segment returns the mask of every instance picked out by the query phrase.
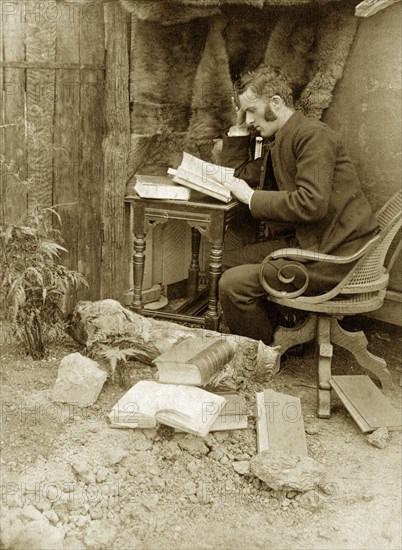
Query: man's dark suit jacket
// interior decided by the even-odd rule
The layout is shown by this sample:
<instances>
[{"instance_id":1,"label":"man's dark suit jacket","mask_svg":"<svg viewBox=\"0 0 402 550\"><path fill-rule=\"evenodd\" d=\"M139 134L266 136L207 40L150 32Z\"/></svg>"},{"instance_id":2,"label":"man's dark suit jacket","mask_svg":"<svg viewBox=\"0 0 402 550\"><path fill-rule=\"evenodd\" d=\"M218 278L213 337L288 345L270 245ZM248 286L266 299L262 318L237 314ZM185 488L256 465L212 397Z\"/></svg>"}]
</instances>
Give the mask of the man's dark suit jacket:
<instances>
[{"instance_id":1,"label":"man's dark suit jacket","mask_svg":"<svg viewBox=\"0 0 402 550\"><path fill-rule=\"evenodd\" d=\"M378 223L365 196L353 165L345 151L337 133L318 120L305 117L301 112L295 112L278 132L263 157L254 161L250 160L249 151L250 137L224 137L221 164L235 169L235 176L243 179L253 187L258 187L251 198L250 207L252 216L292 228L295 235L295 245L301 248L324 253L345 256L358 251L378 230ZM324 288L338 282L351 267L338 265L335 269L323 263L319 268L312 262L309 267L312 271L313 278L323 278ZM267 189L266 175L270 153L276 184L270 180Z\"/></svg>"}]
</instances>

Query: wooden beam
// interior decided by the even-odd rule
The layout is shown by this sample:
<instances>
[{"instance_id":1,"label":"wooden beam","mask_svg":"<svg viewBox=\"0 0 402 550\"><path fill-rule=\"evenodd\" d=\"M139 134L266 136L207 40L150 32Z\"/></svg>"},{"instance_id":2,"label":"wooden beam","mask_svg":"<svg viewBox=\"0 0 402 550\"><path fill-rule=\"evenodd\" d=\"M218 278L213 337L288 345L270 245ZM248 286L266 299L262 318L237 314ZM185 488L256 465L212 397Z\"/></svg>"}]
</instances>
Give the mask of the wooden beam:
<instances>
[{"instance_id":1,"label":"wooden beam","mask_svg":"<svg viewBox=\"0 0 402 550\"><path fill-rule=\"evenodd\" d=\"M55 98L55 70L51 66L39 70L35 68L26 68L26 125L27 147L28 177L33 180L29 187L28 198L28 204L36 201L42 206L51 206L53 202L53 162L54 152L53 141ZM56 22L45 18L30 18L29 21L24 21L26 58L27 63L54 63L56 53Z\"/></svg>"},{"instance_id":2,"label":"wooden beam","mask_svg":"<svg viewBox=\"0 0 402 550\"><path fill-rule=\"evenodd\" d=\"M2 198L1 202L2 216L3 220L10 223L18 223L22 215L26 213L27 201L27 175L25 134L26 130L25 111L25 71L20 69L6 68L0 71L4 83L0 83L0 93L2 93L2 104L1 131L4 140L0 144L1 161L0 174ZM25 60L25 46L24 42L25 36L23 24L18 17L5 18L0 34L3 42L0 47L4 60L0 61L5 67L15 60Z\"/></svg>"},{"instance_id":3,"label":"wooden beam","mask_svg":"<svg viewBox=\"0 0 402 550\"><path fill-rule=\"evenodd\" d=\"M53 65L57 67L56 74L56 99L54 125L54 184L53 197L54 203L66 205L57 209L61 217L62 225L61 229L65 247L69 251L62 259L64 264L71 269L78 270L78 228L80 221L78 213L79 190L80 128L80 74L78 69L79 65L79 26L73 21L69 22L67 4L60 3L60 9L63 16L57 22L56 53L56 60ZM57 60L65 60L62 64Z\"/></svg>"},{"instance_id":4,"label":"wooden beam","mask_svg":"<svg viewBox=\"0 0 402 550\"><path fill-rule=\"evenodd\" d=\"M98 70L80 71L80 132L79 197L78 214L79 218L78 237L78 269L86 278L89 284L89 290L80 290L78 294L80 299L99 299L101 291L101 279L100 275L102 258L102 205L104 184L102 140L105 130L104 108L105 86L105 73ZM80 37L79 41L80 53L79 63L85 65L93 64L98 65L103 64L105 59L105 46L104 23L103 17L97 17L92 20L83 17L79 19Z\"/></svg>"},{"instance_id":5,"label":"wooden beam","mask_svg":"<svg viewBox=\"0 0 402 550\"><path fill-rule=\"evenodd\" d=\"M90 64L72 63L57 61L49 61L45 62L33 61L0 61L0 68L28 69L45 70L53 69L72 70L106 70L106 66L103 64ZM74 45L71 40L72 48L74 50ZM18 22L18 17L14 19ZM23 32L20 36L23 37ZM10 26L10 23L6 24Z\"/></svg>"},{"instance_id":6,"label":"wooden beam","mask_svg":"<svg viewBox=\"0 0 402 550\"><path fill-rule=\"evenodd\" d=\"M127 180L127 169L130 139L129 87L129 68L127 30L127 18L121 6L113 1L104 5L106 58L105 101L105 112L106 136L103 140L102 147L104 154L104 175L102 213L103 238L102 247L101 297L108 298L123 299L124 291L127 287L129 272L129 257L126 245L124 217L124 199Z\"/></svg>"}]
</instances>

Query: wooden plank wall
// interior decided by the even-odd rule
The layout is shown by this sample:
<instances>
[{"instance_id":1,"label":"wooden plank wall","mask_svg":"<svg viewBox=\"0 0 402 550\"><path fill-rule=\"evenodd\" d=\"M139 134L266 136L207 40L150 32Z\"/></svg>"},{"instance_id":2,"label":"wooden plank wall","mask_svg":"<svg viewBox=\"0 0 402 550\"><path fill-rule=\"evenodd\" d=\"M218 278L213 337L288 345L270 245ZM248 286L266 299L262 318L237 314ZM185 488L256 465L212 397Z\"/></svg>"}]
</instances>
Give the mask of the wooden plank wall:
<instances>
[{"instance_id":1,"label":"wooden plank wall","mask_svg":"<svg viewBox=\"0 0 402 550\"><path fill-rule=\"evenodd\" d=\"M121 9L116 9L116 5L108 2L105 7L106 64L108 68L106 72L106 91L105 104L107 131L103 142L104 164L103 236L102 257L102 287L112 289L114 285L123 288L128 288L127 272L128 260L125 244L125 227L124 223L125 207L122 197L124 197L127 180L127 167L130 142L130 123L129 100L129 69L127 23L126 17Z\"/></svg>"},{"instance_id":2,"label":"wooden plank wall","mask_svg":"<svg viewBox=\"0 0 402 550\"><path fill-rule=\"evenodd\" d=\"M25 105L24 94L26 82L25 69L9 67L1 71L0 79L1 89L3 91L0 111L1 115L0 144L0 178L1 206L0 215L6 219L18 220L27 208L27 189L24 183L29 177L25 161L26 155L25 133L27 128L27 122L25 118ZM0 9L0 22L1 49L0 61L18 62L25 57L25 34L24 27L19 17L14 17L9 14L9 10ZM5 196L12 197L12 200L5 200Z\"/></svg>"},{"instance_id":3,"label":"wooden plank wall","mask_svg":"<svg viewBox=\"0 0 402 550\"><path fill-rule=\"evenodd\" d=\"M39 2L9 2L0 9L0 190L1 194L0 223L17 223L35 199L43 206L56 205L62 219L62 233L68 253L62 259L65 264L82 272L89 282L90 290L80 292L79 299L121 298L128 284L128 262L124 231L124 195L126 179L125 169L129 146L128 49L128 18L117 0L95 2L50 0L44 4Z\"/></svg>"}]
</instances>

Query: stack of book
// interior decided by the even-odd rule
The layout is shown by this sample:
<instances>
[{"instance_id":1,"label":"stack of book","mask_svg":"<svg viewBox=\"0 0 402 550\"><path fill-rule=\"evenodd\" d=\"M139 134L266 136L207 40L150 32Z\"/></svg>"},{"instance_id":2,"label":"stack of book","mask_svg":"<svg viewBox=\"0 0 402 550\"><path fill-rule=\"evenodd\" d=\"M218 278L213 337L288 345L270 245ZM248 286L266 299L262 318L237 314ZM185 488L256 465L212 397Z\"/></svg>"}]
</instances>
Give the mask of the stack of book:
<instances>
[{"instance_id":1,"label":"stack of book","mask_svg":"<svg viewBox=\"0 0 402 550\"><path fill-rule=\"evenodd\" d=\"M209 386L216 375L223 370L233 357L235 352L235 345L233 340L225 339L224 335L218 336L206 336L200 337L190 337L177 344L154 360L158 370L160 384L177 384L193 386ZM215 431L247 428L248 423L246 411L246 404L243 396L231 393L219 394L225 398L225 405L220 408L219 412L209 430ZM210 413L214 409L215 405L212 398L207 407ZM218 395L214 393L209 395Z\"/></svg>"},{"instance_id":2,"label":"stack of book","mask_svg":"<svg viewBox=\"0 0 402 550\"><path fill-rule=\"evenodd\" d=\"M184 152L181 164L177 169L169 168L166 176L157 176L136 174L134 188L135 193L142 198L157 199L167 199L188 201L191 197L191 190L210 196L223 202L228 203L232 200L231 194L225 184L234 179L234 169L210 163L196 157L188 153Z\"/></svg>"},{"instance_id":3,"label":"stack of book","mask_svg":"<svg viewBox=\"0 0 402 550\"><path fill-rule=\"evenodd\" d=\"M224 368L234 355L235 347L233 341L226 341L223 336L188 337L154 360L158 369L159 381L141 381L134 385L116 404L109 415L112 427L123 428L154 428L159 423L170 426L178 430L204 437L211 431L247 428L247 419L244 397L234 394L217 394L196 386L206 386L220 370Z\"/></svg>"}]
</instances>

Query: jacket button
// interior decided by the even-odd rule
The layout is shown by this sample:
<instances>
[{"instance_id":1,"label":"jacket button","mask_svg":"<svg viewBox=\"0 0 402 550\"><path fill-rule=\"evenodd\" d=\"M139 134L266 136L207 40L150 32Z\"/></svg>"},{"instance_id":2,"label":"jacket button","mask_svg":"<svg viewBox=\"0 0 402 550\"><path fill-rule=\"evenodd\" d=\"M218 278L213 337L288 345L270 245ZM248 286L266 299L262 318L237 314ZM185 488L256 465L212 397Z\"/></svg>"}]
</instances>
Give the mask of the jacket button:
<instances>
[{"instance_id":1,"label":"jacket button","mask_svg":"<svg viewBox=\"0 0 402 550\"><path fill-rule=\"evenodd\" d=\"M263 165L260 169L261 172L264 172L264 168L265 169Z\"/></svg>"}]
</instances>

